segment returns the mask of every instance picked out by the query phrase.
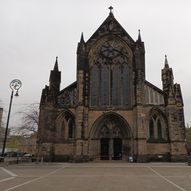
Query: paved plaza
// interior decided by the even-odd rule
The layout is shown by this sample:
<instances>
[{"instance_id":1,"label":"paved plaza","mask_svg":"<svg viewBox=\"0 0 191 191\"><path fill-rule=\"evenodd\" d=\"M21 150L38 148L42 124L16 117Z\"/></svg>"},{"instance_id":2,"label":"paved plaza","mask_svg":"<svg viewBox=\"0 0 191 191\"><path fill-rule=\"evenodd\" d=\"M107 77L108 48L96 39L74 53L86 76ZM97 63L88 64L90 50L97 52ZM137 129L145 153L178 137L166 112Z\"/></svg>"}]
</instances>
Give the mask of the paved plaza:
<instances>
[{"instance_id":1,"label":"paved plaza","mask_svg":"<svg viewBox=\"0 0 191 191\"><path fill-rule=\"evenodd\" d=\"M191 167L184 163L141 163L143 164L135 163L84 163L80 164L66 163L53 163L49 164L45 163L43 164L23 164L3 166L0 167L0 191L76 191L191 191Z\"/></svg>"}]
</instances>

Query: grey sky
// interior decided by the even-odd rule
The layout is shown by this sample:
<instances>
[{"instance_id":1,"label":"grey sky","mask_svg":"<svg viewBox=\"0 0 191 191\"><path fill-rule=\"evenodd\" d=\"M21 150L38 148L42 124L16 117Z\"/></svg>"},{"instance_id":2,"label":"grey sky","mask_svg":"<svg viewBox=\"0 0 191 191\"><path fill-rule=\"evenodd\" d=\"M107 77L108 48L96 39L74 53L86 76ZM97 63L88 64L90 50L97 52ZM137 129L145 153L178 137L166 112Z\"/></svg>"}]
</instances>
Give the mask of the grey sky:
<instances>
[{"instance_id":1,"label":"grey sky","mask_svg":"<svg viewBox=\"0 0 191 191\"><path fill-rule=\"evenodd\" d=\"M29 103L39 102L42 88L48 83L50 70L52 69L55 61L55 57L59 56L59 68L62 72L62 80L61 89L75 81L76 74L76 52L77 44L80 38L81 32L84 32L84 37L87 41L109 14L108 8L111 4L114 8L114 16L135 41L137 38L138 29L141 29L142 40L145 42L146 54L146 79L161 89L161 70L164 64L164 55L167 54L170 67L173 67L175 82L180 83L182 90L185 106L186 123L191 123L190 115L191 91L190 85L191 54L190 50L191 40L191 0L124 0L98 0L94 1L88 0L0 0L0 96L1 104L7 111L10 97L10 91L9 84L11 80L17 78L21 80L23 84L18 98L14 98L13 103L13 109L11 115L11 126L18 122L19 117L14 113ZM6 119L6 114L3 115Z\"/></svg>"}]
</instances>

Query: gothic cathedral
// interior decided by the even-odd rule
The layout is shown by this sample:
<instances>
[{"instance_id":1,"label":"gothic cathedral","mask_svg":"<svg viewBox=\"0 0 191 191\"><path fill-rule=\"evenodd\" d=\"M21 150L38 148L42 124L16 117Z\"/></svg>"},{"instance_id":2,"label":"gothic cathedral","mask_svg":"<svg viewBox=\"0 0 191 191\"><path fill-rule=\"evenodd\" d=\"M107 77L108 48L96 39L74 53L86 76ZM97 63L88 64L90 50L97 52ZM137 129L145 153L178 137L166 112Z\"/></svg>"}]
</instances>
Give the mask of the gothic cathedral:
<instances>
[{"instance_id":1,"label":"gothic cathedral","mask_svg":"<svg viewBox=\"0 0 191 191\"><path fill-rule=\"evenodd\" d=\"M57 58L54 67L50 74L49 85L43 89L41 98L40 107L38 138L38 150L40 154L54 161L77 160L75 161L100 160L121 160L128 161L130 155L135 161L139 162L156 161L184 161L187 155L185 145L185 126L184 119L183 102L180 85L174 82L173 72L168 63L166 55L164 66L162 70L162 90L149 82L145 78L145 52L144 43L141 39L140 30L138 35L138 39L134 41L115 18L111 8L109 15L89 40L85 42L82 34L77 50L77 77L76 81L60 91L61 73L58 68L58 62Z\"/></svg>"}]
</instances>

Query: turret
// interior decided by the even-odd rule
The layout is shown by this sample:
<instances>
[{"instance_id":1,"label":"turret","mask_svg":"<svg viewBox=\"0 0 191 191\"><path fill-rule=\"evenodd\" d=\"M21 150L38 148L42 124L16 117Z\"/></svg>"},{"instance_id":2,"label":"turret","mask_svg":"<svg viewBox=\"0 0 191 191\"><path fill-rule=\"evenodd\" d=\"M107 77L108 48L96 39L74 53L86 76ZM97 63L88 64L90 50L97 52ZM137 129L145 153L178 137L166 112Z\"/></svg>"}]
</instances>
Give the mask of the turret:
<instances>
[{"instance_id":1,"label":"turret","mask_svg":"<svg viewBox=\"0 0 191 191\"><path fill-rule=\"evenodd\" d=\"M162 80L164 95L164 97L166 105L168 104L173 105L171 104L175 104L174 86L174 82L173 71L171 67L170 69L168 62L167 57L165 54L165 59L164 68L162 70Z\"/></svg>"},{"instance_id":2,"label":"turret","mask_svg":"<svg viewBox=\"0 0 191 191\"><path fill-rule=\"evenodd\" d=\"M144 95L144 91L145 73L145 53L144 42L142 42L141 37L140 31L139 29L138 38L136 42L135 41L134 58L134 66L135 76L136 94L136 101L135 99L136 104L143 104L144 100L143 101Z\"/></svg>"},{"instance_id":3,"label":"turret","mask_svg":"<svg viewBox=\"0 0 191 191\"><path fill-rule=\"evenodd\" d=\"M179 84L174 84L173 70L169 66L166 54L165 56L165 60L164 67L162 70L162 80L165 104L168 123L168 127L170 143L171 156L171 160L173 161L180 160L180 159L185 157L186 156L185 143L185 127L184 116L183 103L181 91L180 86Z\"/></svg>"},{"instance_id":4,"label":"turret","mask_svg":"<svg viewBox=\"0 0 191 191\"><path fill-rule=\"evenodd\" d=\"M162 70L162 75L163 91L166 93L168 93L170 87L174 86L174 80L172 68L169 68L167 57L165 54L165 61L164 68Z\"/></svg>"},{"instance_id":5,"label":"turret","mask_svg":"<svg viewBox=\"0 0 191 191\"><path fill-rule=\"evenodd\" d=\"M58 57L56 57L55 66L54 64L54 68L55 69L51 70L50 74L49 83L49 89L52 93L53 91L54 96L58 94L60 90L61 77L61 73L58 68Z\"/></svg>"},{"instance_id":6,"label":"turret","mask_svg":"<svg viewBox=\"0 0 191 191\"><path fill-rule=\"evenodd\" d=\"M135 44L135 49L134 53L135 57L135 61L136 77L136 82L139 83L144 83L145 79L145 51L144 42L142 42L141 38L140 29L138 33L138 38Z\"/></svg>"},{"instance_id":7,"label":"turret","mask_svg":"<svg viewBox=\"0 0 191 191\"><path fill-rule=\"evenodd\" d=\"M82 71L85 67L86 66L85 61L86 56L85 55L85 43L83 35L83 34L82 32L80 42L78 43L77 52L77 70L81 70L82 68Z\"/></svg>"},{"instance_id":8,"label":"turret","mask_svg":"<svg viewBox=\"0 0 191 191\"><path fill-rule=\"evenodd\" d=\"M138 37L137 42L141 42L140 43L142 42L141 38L140 29L138 31Z\"/></svg>"}]
</instances>

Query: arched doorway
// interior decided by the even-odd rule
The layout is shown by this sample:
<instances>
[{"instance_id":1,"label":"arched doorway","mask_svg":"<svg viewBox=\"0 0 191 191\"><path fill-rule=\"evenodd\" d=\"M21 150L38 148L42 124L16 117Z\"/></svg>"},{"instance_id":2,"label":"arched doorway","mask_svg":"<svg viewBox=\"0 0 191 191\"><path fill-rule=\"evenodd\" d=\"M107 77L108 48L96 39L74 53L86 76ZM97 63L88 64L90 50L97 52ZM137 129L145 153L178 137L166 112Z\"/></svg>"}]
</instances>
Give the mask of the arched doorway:
<instances>
[{"instance_id":1,"label":"arched doorway","mask_svg":"<svg viewBox=\"0 0 191 191\"><path fill-rule=\"evenodd\" d=\"M98 118L92 127L90 134L90 137L92 144L91 148L94 155L101 160L118 160L127 159L128 155L132 155L133 151L132 140L132 136L129 125L128 124L124 118L117 114L113 113L108 113Z\"/></svg>"},{"instance_id":2,"label":"arched doorway","mask_svg":"<svg viewBox=\"0 0 191 191\"><path fill-rule=\"evenodd\" d=\"M112 150L113 150L112 160L122 160L122 139L120 138L113 138L113 140L112 140L108 138L101 138L100 141L100 159L103 160L109 160L110 158L109 154L110 152L109 153L110 146L110 142L114 142L113 143L112 147L113 146Z\"/></svg>"},{"instance_id":3,"label":"arched doorway","mask_svg":"<svg viewBox=\"0 0 191 191\"><path fill-rule=\"evenodd\" d=\"M110 142L109 138L101 138L100 141L100 159L103 160L109 160L109 140Z\"/></svg>"},{"instance_id":4,"label":"arched doorway","mask_svg":"<svg viewBox=\"0 0 191 191\"><path fill-rule=\"evenodd\" d=\"M116 160L122 160L122 139L120 138L114 138L113 141L113 158L111 159Z\"/></svg>"}]
</instances>

